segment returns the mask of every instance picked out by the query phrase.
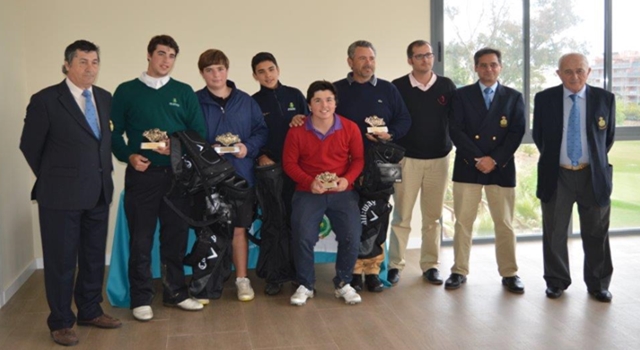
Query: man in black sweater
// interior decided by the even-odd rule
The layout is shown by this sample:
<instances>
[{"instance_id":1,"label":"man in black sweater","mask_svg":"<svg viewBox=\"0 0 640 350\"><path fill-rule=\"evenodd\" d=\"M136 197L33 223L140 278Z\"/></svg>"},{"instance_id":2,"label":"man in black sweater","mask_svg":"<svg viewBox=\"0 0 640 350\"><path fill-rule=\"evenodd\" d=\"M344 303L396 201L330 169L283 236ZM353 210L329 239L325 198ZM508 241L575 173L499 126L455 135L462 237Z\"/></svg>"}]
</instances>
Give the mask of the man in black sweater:
<instances>
[{"instance_id":1,"label":"man in black sweater","mask_svg":"<svg viewBox=\"0 0 640 350\"><path fill-rule=\"evenodd\" d=\"M434 59L431 45L423 40L416 40L407 47L407 61L412 67L411 73L396 79L392 82L398 89L411 115L412 126L406 135L396 142L406 149L405 158L401 161L403 181L395 184L394 202L395 206L392 219L389 250L390 268L388 275L388 281L393 284L399 283L400 273L405 265L405 254L411 227L412 212L419 192L422 217L422 240L420 260L420 266L426 281L439 285L443 283L438 270L438 260L441 238L441 225L439 221L442 213L445 192L447 184L449 161L449 155L452 145L449 135L449 121L450 99L456 87L449 78L436 75L432 70Z\"/></svg>"}]
</instances>

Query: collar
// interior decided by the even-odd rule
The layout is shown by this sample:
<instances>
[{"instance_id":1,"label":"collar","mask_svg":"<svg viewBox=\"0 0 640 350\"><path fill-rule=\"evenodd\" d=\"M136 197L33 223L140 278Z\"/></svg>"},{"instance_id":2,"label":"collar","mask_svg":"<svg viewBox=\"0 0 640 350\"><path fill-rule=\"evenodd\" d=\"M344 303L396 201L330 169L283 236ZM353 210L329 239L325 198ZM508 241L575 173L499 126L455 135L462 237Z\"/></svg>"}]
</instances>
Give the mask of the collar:
<instances>
[{"instance_id":1,"label":"collar","mask_svg":"<svg viewBox=\"0 0 640 350\"><path fill-rule=\"evenodd\" d=\"M170 78L168 75L163 77L157 78L147 75L146 71L144 72L143 72L139 78L139 80L149 87L153 89L159 89L165 85L169 82Z\"/></svg>"},{"instance_id":2,"label":"collar","mask_svg":"<svg viewBox=\"0 0 640 350\"><path fill-rule=\"evenodd\" d=\"M580 98L585 100L586 94L587 85L585 84L581 90L576 93L575 94ZM568 89L563 85L563 98L569 98L569 96L574 94L574 92L573 92Z\"/></svg>"},{"instance_id":3,"label":"collar","mask_svg":"<svg viewBox=\"0 0 640 350\"><path fill-rule=\"evenodd\" d=\"M334 114L334 122L333 124L327 132L327 133L323 135L316 130L313 126L312 122L311 121L311 114L306 118L305 119L305 129L309 131L312 131L318 135L324 136L325 137L331 134L337 130L341 130L342 128L342 123L339 116L335 113Z\"/></svg>"},{"instance_id":4,"label":"collar","mask_svg":"<svg viewBox=\"0 0 640 350\"><path fill-rule=\"evenodd\" d=\"M423 84L416 79L413 75L411 71L408 75L409 77L410 83L412 87L416 87L423 91L427 91L430 87L434 85L437 79L437 74L433 72L432 73L431 79L426 83L428 84Z\"/></svg>"},{"instance_id":5,"label":"collar","mask_svg":"<svg viewBox=\"0 0 640 350\"><path fill-rule=\"evenodd\" d=\"M78 99L82 97L82 93L84 90L77 86L67 77L65 80L66 83L69 88L71 93L74 98ZM91 86L88 90L90 90L93 97L93 91Z\"/></svg>"},{"instance_id":6,"label":"collar","mask_svg":"<svg viewBox=\"0 0 640 350\"><path fill-rule=\"evenodd\" d=\"M349 84L350 85L354 83L355 81L355 79L353 77L353 72L349 72L351 73L348 73L347 78L346 78ZM377 78L374 73L368 83L375 87L377 84Z\"/></svg>"},{"instance_id":7,"label":"collar","mask_svg":"<svg viewBox=\"0 0 640 350\"><path fill-rule=\"evenodd\" d=\"M491 88L494 94L497 90L497 86L498 88L499 82L497 81L491 86L487 86L483 84L479 81L478 82L479 86L482 93L484 93L484 89L488 87Z\"/></svg>"},{"instance_id":8,"label":"collar","mask_svg":"<svg viewBox=\"0 0 640 350\"><path fill-rule=\"evenodd\" d=\"M280 90L283 86L278 80L276 88L273 88L275 89L270 88L260 85L260 92L269 92L269 93Z\"/></svg>"}]
</instances>

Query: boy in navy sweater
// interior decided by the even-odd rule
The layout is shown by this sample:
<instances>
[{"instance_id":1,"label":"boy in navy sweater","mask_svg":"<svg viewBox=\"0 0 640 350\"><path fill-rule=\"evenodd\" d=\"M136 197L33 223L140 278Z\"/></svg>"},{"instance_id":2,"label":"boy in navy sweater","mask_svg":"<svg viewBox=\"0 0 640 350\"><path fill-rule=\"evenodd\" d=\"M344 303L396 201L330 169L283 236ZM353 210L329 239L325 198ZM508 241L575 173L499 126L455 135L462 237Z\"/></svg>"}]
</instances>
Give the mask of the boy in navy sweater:
<instances>
[{"instance_id":1,"label":"boy in navy sweater","mask_svg":"<svg viewBox=\"0 0 640 350\"><path fill-rule=\"evenodd\" d=\"M301 91L295 88L283 85L279 80L280 71L275 57L269 52L260 52L253 57L251 63L254 79L260 83L260 90L251 96L261 108L263 116L269 130L267 143L260 151L257 161L257 166L265 166L281 162L285 138L289 129L289 124L295 115L306 116L308 113L308 106ZM285 207L287 218L286 222L290 224L292 197L295 190L295 184L291 178L283 173L282 200ZM281 290L282 284L267 282L265 289L265 295L277 295Z\"/></svg>"}]
</instances>

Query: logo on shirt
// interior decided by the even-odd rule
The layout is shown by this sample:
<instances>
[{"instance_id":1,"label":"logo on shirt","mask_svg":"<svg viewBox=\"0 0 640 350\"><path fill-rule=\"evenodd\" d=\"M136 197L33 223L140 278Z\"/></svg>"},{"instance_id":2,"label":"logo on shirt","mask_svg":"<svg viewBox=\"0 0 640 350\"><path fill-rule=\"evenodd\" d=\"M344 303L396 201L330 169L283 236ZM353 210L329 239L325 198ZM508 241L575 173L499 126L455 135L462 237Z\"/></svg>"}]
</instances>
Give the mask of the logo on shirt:
<instances>
[{"instance_id":1,"label":"logo on shirt","mask_svg":"<svg viewBox=\"0 0 640 350\"><path fill-rule=\"evenodd\" d=\"M290 102L287 110L290 111L295 111L296 109L293 103L294 102Z\"/></svg>"},{"instance_id":2,"label":"logo on shirt","mask_svg":"<svg viewBox=\"0 0 640 350\"><path fill-rule=\"evenodd\" d=\"M381 104L384 102L380 99L378 99L377 102Z\"/></svg>"},{"instance_id":3,"label":"logo on shirt","mask_svg":"<svg viewBox=\"0 0 640 350\"><path fill-rule=\"evenodd\" d=\"M169 103L170 106L177 107L181 107L176 98L172 98L174 99Z\"/></svg>"},{"instance_id":4,"label":"logo on shirt","mask_svg":"<svg viewBox=\"0 0 640 350\"><path fill-rule=\"evenodd\" d=\"M447 104L447 100L445 96L444 95L440 95L437 99L438 103L444 106L445 105Z\"/></svg>"}]
</instances>

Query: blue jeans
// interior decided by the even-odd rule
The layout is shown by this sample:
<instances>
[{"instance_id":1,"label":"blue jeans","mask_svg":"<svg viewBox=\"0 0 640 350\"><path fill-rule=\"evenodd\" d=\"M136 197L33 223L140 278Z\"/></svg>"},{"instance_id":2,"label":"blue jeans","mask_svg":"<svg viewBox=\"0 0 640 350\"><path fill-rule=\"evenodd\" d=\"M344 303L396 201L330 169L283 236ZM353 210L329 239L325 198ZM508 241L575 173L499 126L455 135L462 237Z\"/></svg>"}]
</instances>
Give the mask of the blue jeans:
<instances>
[{"instance_id":1,"label":"blue jeans","mask_svg":"<svg viewBox=\"0 0 640 350\"><path fill-rule=\"evenodd\" d=\"M328 217L338 242L338 249L335 267L336 275L333 280L336 288L351 282L353 269L356 262L360 244L361 225L359 216L360 212L358 203L359 197L355 191L335 192L320 194L315 194L308 192L296 191L293 197L292 204L293 209L291 222L292 228L293 256L296 269L298 282L309 290L313 290L315 282L314 257L314 248L319 239L319 227L324 215Z\"/></svg>"}]
</instances>

